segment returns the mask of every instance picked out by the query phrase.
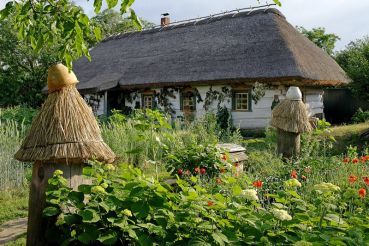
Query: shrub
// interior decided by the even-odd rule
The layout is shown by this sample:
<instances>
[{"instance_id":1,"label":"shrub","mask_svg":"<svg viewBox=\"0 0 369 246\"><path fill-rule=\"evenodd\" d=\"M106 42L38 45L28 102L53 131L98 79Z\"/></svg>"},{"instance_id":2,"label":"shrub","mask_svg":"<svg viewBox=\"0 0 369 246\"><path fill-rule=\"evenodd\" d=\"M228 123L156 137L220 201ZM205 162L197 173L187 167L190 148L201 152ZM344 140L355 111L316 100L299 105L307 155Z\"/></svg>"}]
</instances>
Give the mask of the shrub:
<instances>
[{"instance_id":1,"label":"shrub","mask_svg":"<svg viewBox=\"0 0 369 246\"><path fill-rule=\"evenodd\" d=\"M363 111L360 107L354 115L353 114L352 121L354 123L360 123L369 121L369 111Z\"/></svg>"},{"instance_id":2,"label":"shrub","mask_svg":"<svg viewBox=\"0 0 369 246\"><path fill-rule=\"evenodd\" d=\"M24 106L17 106L15 107L4 108L0 109L0 121L4 122L7 121L13 121L17 123L19 125L23 125L27 126L31 124L33 119L39 111L36 109Z\"/></svg>"}]
</instances>

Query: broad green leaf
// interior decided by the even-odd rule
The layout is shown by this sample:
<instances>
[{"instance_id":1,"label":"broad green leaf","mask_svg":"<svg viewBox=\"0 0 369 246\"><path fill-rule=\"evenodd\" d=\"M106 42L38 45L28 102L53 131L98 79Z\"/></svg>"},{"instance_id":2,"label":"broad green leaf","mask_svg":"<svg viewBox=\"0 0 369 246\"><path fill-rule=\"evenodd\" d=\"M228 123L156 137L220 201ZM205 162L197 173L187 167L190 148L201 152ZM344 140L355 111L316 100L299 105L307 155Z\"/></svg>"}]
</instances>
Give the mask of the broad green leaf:
<instances>
[{"instance_id":1,"label":"broad green leaf","mask_svg":"<svg viewBox=\"0 0 369 246\"><path fill-rule=\"evenodd\" d=\"M1 21L8 17L9 15L12 11L14 7L14 6L12 1L8 2L5 6L5 8L0 11L0 21Z\"/></svg>"},{"instance_id":2,"label":"broad green leaf","mask_svg":"<svg viewBox=\"0 0 369 246\"><path fill-rule=\"evenodd\" d=\"M111 230L106 232L105 232L99 235L100 236L96 239L105 245L111 245L115 244L118 238L116 232L115 232Z\"/></svg>"},{"instance_id":3,"label":"broad green leaf","mask_svg":"<svg viewBox=\"0 0 369 246\"><path fill-rule=\"evenodd\" d=\"M94 31L95 37L98 41L102 39L101 30L99 27L94 27Z\"/></svg>"},{"instance_id":4,"label":"broad green leaf","mask_svg":"<svg viewBox=\"0 0 369 246\"><path fill-rule=\"evenodd\" d=\"M98 14L100 12L102 5L102 0L94 0L94 5L93 3L94 7L95 14Z\"/></svg>"},{"instance_id":5,"label":"broad green leaf","mask_svg":"<svg viewBox=\"0 0 369 246\"><path fill-rule=\"evenodd\" d=\"M140 234L138 237L138 241L141 246L152 246L153 244L152 240L150 239L149 235L145 234Z\"/></svg>"},{"instance_id":6,"label":"broad green leaf","mask_svg":"<svg viewBox=\"0 0 369 246\"><path fill-rule=\"evenodd\" d=\"M281 2L279 1L281 0L273 0L273 2L279 6L282 6Z\"/></svg>"},{"instance_id":7,"label":"broad green leaf","mask_svg":"<svg viewBox=\"0 0 369 246\"><path fill-rule=\"evenodd\" d=\"M131 9L130 11L131 13L129 18L133 20L133 22L138 29L141 30L142 28L142 24L139 18L136 14L134 10Z\"/></svg>"},{"instance_id":8,"label":"broad green leaf","mask_svg":"<svg viewBox=\"0 0 369 246\"><path fill-rule=\"evenodd\" d=\"M122 4L121 5L120 11L122 14L127 13L129 9L134 2L134 0L123 0Z\"/></svg>"},{"instance_id":9,"label":"broad green leaf","mask_svg":"<svg viewBox=\"0 0 369 246\"><path fill-rule=\"evenodd\" d=\"M232 189L232 194L235 196L237 196L241 194L242 192L242 188L238 185L234 185Z\"/></svg>"},{"instance_id":10,"label":"broad green leaf","mask_svg":"<svg viewBox=\"0 0 369 246\"><path fill-rule=\"evenodd\" d=\"M117 5L118 1L119 0L106 0L107 4L109 9L113 8Z\"/></svg>"},{"instance_id":11,"label":"broad green leaf","mask_svg":"<svg viewBox=\"0 0 369 246\"><path fill-rule=\"evenodd\" d=\"M82 210L77 213L82 217L83 221L84 222L88 223L92 223L96 222L100 220L100 217L95 210L89 209L85 209L87 210Z\"/></svg>"}]
</instances>

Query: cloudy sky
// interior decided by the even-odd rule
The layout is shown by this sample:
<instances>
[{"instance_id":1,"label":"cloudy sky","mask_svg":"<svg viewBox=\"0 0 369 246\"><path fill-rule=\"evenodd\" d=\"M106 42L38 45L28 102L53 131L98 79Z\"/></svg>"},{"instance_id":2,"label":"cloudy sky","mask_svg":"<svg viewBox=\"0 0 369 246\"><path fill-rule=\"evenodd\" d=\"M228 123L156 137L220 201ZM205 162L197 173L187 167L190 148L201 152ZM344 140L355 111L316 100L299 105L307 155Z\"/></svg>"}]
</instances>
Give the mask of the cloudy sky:
<instances>
[{"instance_id":1,"label":"cloudy sky","mask_svg":"<svg viewBox=\"0 0 369 246\"><path fill-rule=\"evenodd\" d=\"M337 44L336 50L342 49L351 41L369 35L369 0L280 0L283 4L279 9L286 17L289 22L293 25L303 26L306 28L321 27L325 27L328 32L333 32L342 38ZM258 5L258 0L135 0L134 9L140 17L158 24L160 21L160 14L168 12L171 16L172 21L204 16L229 10ZM93 15L92 0L75 0L76 3L83 6L85 10L89 15ZM4 4L7 0L0 0L0 9ZM260 0L260 4L265 4L265 0Z\"/></svg>"}]
</instances>

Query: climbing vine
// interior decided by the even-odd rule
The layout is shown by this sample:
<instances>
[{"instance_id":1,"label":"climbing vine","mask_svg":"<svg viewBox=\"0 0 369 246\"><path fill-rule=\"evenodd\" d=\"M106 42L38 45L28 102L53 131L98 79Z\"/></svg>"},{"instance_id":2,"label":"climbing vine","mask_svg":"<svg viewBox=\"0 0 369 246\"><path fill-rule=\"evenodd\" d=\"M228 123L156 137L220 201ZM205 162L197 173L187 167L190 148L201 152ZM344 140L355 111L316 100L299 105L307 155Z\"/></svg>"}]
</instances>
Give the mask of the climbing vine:
<instances>
[{"instance_id":1,"label":"climbing vine","mask_svg":"<svg viewBox=\"0 0 369 246\"><path fill-rule=\"evenodd\" d=\"M203 108L207 111L212 103L217 100L218 101L217 106L218 110L219 108L221 103L225 101L228 97L228 100L230 100L232 93L231 95L231 90L227 87L225 86L221 88L221 91L213 90L212 86L210 86L210 90L206 92L206 94Z\"/></svg>"},{"instance_id":2,"label":"climbing vine","mask_svg":"<svg viewBox=\"0 0 369 246\"><path fill-rule=\"evenodd\" d=\"M159 93L155 93L155 98L157 99L157 103L163 108L164 112L172 114L175 114L175 110L173 109L173 105L170 101L169 98L176 99L175 92L177 92L180 90L177 88L162 88Z\"/></svg>"},{"instance_id":3,"label":"climbing vine","mask_svg":"<svg viewBox=\"0 0 369 246\"><path fill-rule=\"evenodd\" d=\"M265 96L265 93L268 88L269 90L269 86L265 84L257 82L254 83L251 93L251 97L255 104L257 104L260 99Z\"/></svg>"}]
</instances>

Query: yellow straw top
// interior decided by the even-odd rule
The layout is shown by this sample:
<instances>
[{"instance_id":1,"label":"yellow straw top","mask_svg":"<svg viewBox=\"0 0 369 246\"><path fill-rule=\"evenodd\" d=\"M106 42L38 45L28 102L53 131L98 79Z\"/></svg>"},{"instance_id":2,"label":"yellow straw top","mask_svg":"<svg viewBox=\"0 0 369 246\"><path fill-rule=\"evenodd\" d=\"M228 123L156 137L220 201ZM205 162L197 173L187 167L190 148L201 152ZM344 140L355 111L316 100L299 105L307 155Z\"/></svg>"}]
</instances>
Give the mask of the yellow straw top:
<instances>
[{"instance_id":1,"label":"yellow straw top","mask_svg":"<svg viewBox=\"0 0 369 246\"><path fill-rule=\"evenodd\" d=\"M59 90L66 86L78 83L78 80L76 76L73 72L74 71L69 71L67 67L62 64L57 64L52 66L51 66L48 71L48 79L47 77L48 85L48 89L49 93L51 93Z\"/></svg>"}]
</instances>

